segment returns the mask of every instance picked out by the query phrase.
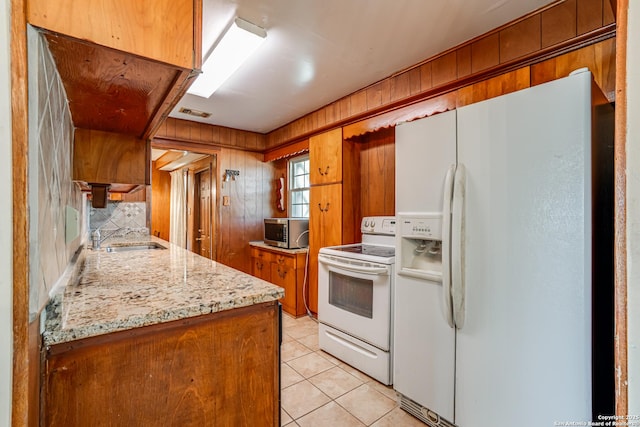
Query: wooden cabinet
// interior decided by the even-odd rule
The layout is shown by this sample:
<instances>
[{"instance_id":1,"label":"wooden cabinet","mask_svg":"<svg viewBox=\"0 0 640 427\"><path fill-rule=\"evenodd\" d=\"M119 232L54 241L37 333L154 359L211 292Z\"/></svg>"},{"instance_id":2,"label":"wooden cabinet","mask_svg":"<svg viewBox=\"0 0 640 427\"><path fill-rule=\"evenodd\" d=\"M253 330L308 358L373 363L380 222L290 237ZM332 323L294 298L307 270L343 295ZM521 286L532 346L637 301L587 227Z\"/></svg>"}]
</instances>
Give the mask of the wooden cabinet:
<instances>
[{"instance_id":1,"label":"wooden cabinet","mask_svg":"<svg viewBox=\"0 0 640 427\"><path fill-rule=\"evenodd\" d=\"M280 301L285 312L297 317L306 314L306 310L303 298L303 290L304 284L306 259L307 255L305 251L296 250L292 251L288 251L284 249L270 248L262 246L252 246L251 250L252 260L252 275L275 284L281 287L285 290L285 295Z\"/></svg>"},{"instance_id":2,"label":"wooden cabinet","mask_svg":"<svg viewBox=\"0 0 640 427\"><path fill-rule=\"evenodd\" d=\"M309 141L311 187L310 191L309 246L309 307L312 312L317 313L318 297L318 252L321 247L338 245L355 242L359 228L360 209L359 194L360 170L356 144L351 141L342 141L342 129L336 129L311 137Z\"/></svg>"},{"instance_id":3,"label":"wooden cabinet","mask_svg":"<svg viewBox=\"0 0 640 427\"><path fill-rule=\"evenodd\" d=\"M268 303L83 339L48 347L45 356L43 398L44 402L43 425L68 427L92 425L127 426L158 425L203 426L280 426L279 385L279 319L277 302Z\"/></svg>"},{"instance_id":4,"label":"wooden cabinet","mask_svg":"<svg viewBox=\"0 0 640 427\"><path fill-rule=\"evenodd\" d=\"M341 182L342 178L343 144L341 127L333 130L311 137L309 143L310 169L310 185L317 185Z\"/></svg>"},{"instance_id":5,"label":"wooden cabinet","mask_svg":"<svg viewBox=\"0 0 640 427\"><path fill-rule=\"evenodd\" d=\"M252 260L252 275L253 275L267 281L271 281L271 263L274 256L272 252L267 250L256 248L251 248Z\"/></svg>"},{"instance_id":6,"label":"wooden cabinet","mask_svg":"<svg viewBox=\"0 0 640 427\"><path fill-rule=\"evenodd\" d=\"M134 136L144 140L150 138L186 91L201 65L201 29L202 0L158 0L150 4L125 0L89 0L85 1L65 0L28 0L27 5L27 21L44 33L66 91L74 124L77 128L98 130Z\"/></svg>"},{"instance_id":7,"label":"wooden cabinet","mask_svg":"<svg viewBox=\"0 0 640 427\"><path fill-rule=\"evenodd\" d=\"M150 167L149 154L150 150L148 142L135 137L114 133L76 128L74 135L73 158L72 169L73 173L72 180L88 183L103 183L107 184L114 183L144 185L150 185Z\"/></svg>"},{"instance_id":8,"label":"wooden cabinet","mask_svg":"<svg viewBox=\"0 0 640 427\"><path fill-rule=\"evenodd\" d=\"M193 68L197 42L193 28L200 25L195 20L200 19L201 2L190 0L155 0L151 5L128 0L28 0L28 20L32 25L99 45L115 49L183 68Z\"/></svg>"}]
</instances>

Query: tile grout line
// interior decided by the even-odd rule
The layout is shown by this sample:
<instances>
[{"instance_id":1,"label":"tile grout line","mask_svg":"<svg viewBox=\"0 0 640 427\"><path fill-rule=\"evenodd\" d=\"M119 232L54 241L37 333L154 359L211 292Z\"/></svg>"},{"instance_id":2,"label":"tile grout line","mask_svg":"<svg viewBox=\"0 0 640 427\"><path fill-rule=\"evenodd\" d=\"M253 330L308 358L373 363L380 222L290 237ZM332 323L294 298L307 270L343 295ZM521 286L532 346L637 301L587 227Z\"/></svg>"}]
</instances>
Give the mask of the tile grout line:
<instances>
[{"instance_id":1,"label":"tile grout line","mask_svg":"<svg viewBox=\"0 0 640 427\"><path fill-rule=\"evenodd\" d=\"M300 326L296 324L297 319L291 319L283 321L283 331L287 338L283 342L283 346L288 343L294 343L301 346L309 352L281 362L298 375L302 379L288 385L283 390L301 383L306 382L329 400L317 407L309 411L294 418L286 409L282 408L282 410L288 417L291 421L284 425L289 426L299 425L299 420L319 410L332 403L336 405L360 423L367 426L372 426L391 414L398 406L397 399L393 399L388 395L377 389L375 380L329 354L324 353L321 349L305 344L301 341L313 336L313 333L295 338L284 330L294 328L309 328L310 323L307 322ZM349 410L346 406L337 401L339 399L360 388L365 385L382 398L382 399L391 401L395 405L368 423ZM314 384L311 380L335 368L338 368L347 375L357 380L359 384L353 388L342 393L334 398L326 393L323 389ZM332 366L307 376L292 366L290 362L306 357L311 355L316 355L329 362ZM344 369L344 366L348 366L356 371L361 373L364 378L359 377Z\"/></svg>"}]
</instances>

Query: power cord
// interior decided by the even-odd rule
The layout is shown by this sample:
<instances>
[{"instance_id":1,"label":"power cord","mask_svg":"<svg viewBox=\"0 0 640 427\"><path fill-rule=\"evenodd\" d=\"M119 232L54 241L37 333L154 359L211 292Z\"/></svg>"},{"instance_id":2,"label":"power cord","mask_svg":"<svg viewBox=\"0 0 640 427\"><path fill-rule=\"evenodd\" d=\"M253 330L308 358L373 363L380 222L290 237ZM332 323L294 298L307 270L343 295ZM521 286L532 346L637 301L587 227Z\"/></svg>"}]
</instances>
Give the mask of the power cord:
<instances>
[{"instance_id":1,"label":"power cord","mask_svg":"<svg viewBox=\"0 0 640 427\"><path fill-rule=\"evenodd\" d=\"M309 262L309 249L308 247L305 259L305 266L303 284L303 301L306 311L308 317L317 322L318 321L313 315L309 307L306 299L307 291L308 270ZM310 230L306 230L297 237L296 241L296 245L298 245L298 241L304 234L308 234Z\"/></svg>"}]
</instances>

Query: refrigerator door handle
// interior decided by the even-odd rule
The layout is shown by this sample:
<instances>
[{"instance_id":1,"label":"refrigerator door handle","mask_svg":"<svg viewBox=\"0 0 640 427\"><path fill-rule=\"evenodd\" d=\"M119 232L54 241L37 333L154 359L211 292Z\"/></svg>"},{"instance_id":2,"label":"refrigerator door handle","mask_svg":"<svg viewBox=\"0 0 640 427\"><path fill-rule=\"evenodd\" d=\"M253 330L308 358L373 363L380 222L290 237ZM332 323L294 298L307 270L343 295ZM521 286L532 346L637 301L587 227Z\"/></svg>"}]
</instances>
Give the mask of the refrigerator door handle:
<instances>
[{"instance_id":1,"label":"refrigerator door handle","mask_svg":"<svg viewBox=\"0 0 640 427\"><path fill-rule=\"evenodd\" d=\"M453 182L456 169L456 165L454 164L449 167L445 179L443 200L442 223L442 290L444 314L447 322L451 328L455 327L451 294L451 236L451 213L453 190Z\"/></svg>"},{"instance_id":2,"label":"refrigerator door handle","mask_svg":"<svg viewBox=\"0 0 640 427\"><path fill-rule=\"evenodd\" d=\"M464 273L465 257L465 208L466 186L466 170L463 164L458 163L453 181L452 211L451 220L451 293L453 312L453 318L456 326L459 330L464 326L465 318L465 277Z\"/></svg>"}]
</instances>

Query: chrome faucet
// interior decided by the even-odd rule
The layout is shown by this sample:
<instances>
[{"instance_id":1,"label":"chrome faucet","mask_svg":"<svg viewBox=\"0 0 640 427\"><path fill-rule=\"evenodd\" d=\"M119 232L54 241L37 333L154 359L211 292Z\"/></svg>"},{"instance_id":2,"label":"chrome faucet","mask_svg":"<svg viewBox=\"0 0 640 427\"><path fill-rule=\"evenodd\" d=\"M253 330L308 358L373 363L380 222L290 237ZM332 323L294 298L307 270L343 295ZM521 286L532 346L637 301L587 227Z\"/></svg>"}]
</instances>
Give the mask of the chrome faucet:
<instances>
[{"instance_id":1,"label":"chrome faucet","mask_svg":"<svg viewBox=\"0 0 640 427\"><path fill-rule=\"evenodd\" d=\"M96 229L92 234L92 248L93 250L97 250L100 249L101 238L99 229Z\"/></svg>"}]
</instances>

